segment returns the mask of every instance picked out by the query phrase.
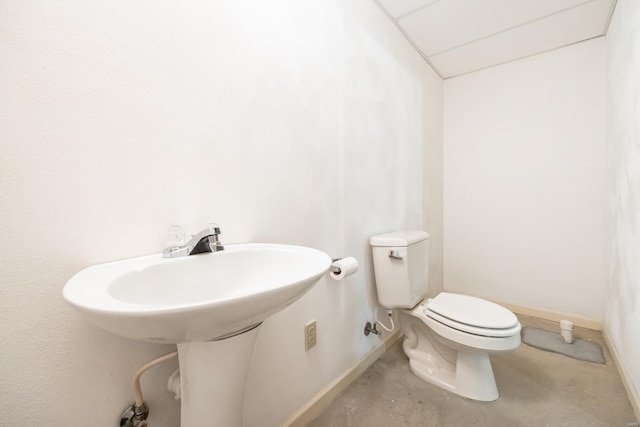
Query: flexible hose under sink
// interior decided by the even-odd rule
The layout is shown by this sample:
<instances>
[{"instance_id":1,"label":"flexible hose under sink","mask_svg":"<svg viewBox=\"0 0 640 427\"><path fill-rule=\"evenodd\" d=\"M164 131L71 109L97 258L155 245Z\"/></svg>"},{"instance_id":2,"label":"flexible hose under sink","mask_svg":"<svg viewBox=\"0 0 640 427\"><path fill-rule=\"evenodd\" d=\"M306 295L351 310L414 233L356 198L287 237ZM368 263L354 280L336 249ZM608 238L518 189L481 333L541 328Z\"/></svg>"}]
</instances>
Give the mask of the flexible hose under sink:
<instances>
[{"instance_id":1,"label":"flexible hose under sink","mask_svg":"<svg viewBox=\"0 0 640 427\"><path fill-rule=\"evenodd\" d=\"M134 405L126 408L120 419L120 427L149 427L147 419L149 412L148 408L144 401L140 382L140 378L143 373L150 368L162 362L170 359L178 355L178 351L173 351L150 361L137 370L133 378Z\"/></svg>"},{"instance_id":2,"label":"flexible hose under sink","mask_svg":"<svg viewBox=\"0 0 640 427\"><path fill-rule=\"evenodd\" d=\"M178 354L177 350L152 360L147 363L140 368L138 370L134 375L133 384L135 403L136 406L142 406L144 403L140 381L140 378L143 373L150 368L162 362L177 356Z\"/></svg>"}]
</instances>

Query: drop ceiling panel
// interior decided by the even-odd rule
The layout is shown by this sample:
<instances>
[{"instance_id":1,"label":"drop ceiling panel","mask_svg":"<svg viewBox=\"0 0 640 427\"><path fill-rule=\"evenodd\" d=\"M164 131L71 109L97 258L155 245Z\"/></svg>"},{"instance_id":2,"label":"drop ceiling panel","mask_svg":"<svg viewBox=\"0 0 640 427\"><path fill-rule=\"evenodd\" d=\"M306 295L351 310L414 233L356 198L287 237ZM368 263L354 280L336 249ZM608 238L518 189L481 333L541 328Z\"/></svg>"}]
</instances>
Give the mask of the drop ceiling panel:
<instances>
[{"instance_id":1,"label":"drop ceiling panel","mask_svg":"<svg viewBox=\"0 0 640 427\"><path fill-rule=\"evenodd\" d=\"M408 13L413 12L425 6L438 1L439 0L379 0L381 5L392 17L397 18Z\"/></svg>"},{"instance_id":2,"label":"drop ceiling panel","mask_svg":"<svg viewBox=\"0 0 640 427\"><path fill-rule=\"evenodd\" d=\"M376 0L416 48L443 78L451 77L561 47L605 34L617 0Z\"/></svg>"},{"instance_id":3,"label":"drop ceiling panel","mask_svg":"<svg viewBox=\"0 0 640 427\"><path fill-rule=\"evenodd\" d=\"M597 0L535 22L470 43L458 48L436 55L429 57L430 62L446 77L464 74L472 71L550 50L573 43L578 40L586 40L602 34L607 23L610 6L610 0Z\"/></svg>"},{"instance_id":4,"label":"drop ceiling panel","mask_svg":"<svg viewBox=\"0 0 640 427\"><path fill-rule=\"evenodd\" d=\"M448 1L439 1L399 19L398 23L424 54L428 56L460 46L470 41L475 40L530 22L559 11L584 3L584 0L450 0Z\"/></svg>"}]
</instances>

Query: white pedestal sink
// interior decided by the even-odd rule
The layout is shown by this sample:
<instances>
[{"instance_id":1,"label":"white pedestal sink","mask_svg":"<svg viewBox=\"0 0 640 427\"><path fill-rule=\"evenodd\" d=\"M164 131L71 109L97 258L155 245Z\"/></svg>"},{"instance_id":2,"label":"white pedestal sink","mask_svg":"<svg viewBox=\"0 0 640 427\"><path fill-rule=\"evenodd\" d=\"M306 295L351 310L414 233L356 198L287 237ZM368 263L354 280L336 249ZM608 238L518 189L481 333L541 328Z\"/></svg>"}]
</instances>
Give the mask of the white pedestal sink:
<instances>
[{"instance_id":1,"label":"white pedestal sink","mask_svg":"<svg viewBox=\"0 0 640 427\"><path fill-rule=\"evenodd\" d=\"M223 426L228 427L241 427L245 384L256 336L263 320L297 300L313 286L329 268L332 260L324 252L304 247L273 244L227 245L224 251L194 255L175 259L164 258L159 254L92 266L76 274L64 287L63 297L97 326L120 336L153 343L174 343L178 346L182 393L181 427Z\"/></svg>"}]
</instances>

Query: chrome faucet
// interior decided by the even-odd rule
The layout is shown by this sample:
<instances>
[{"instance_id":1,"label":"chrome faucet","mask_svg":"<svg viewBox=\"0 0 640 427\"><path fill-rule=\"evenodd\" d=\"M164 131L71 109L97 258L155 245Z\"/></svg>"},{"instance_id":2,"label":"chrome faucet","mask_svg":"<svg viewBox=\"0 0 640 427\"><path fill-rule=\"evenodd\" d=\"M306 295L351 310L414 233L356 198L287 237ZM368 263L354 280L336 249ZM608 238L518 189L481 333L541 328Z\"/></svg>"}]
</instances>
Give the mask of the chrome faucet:
<instances>
[{"instance_id":1,"label":"chrome faucet","mask_svg":"<svg viewBox=\"0 0 640 427\"><path fill-rule=\"evenodd\" d=\"M219 226L216 224L210 224L207 228L192 236L186 244L179 244L175 246L169 246L163 250L163 257L170 258L193 255L201 253L223 251L224 247L218 238L221 233Z\"/></svg>"}]
</instances>

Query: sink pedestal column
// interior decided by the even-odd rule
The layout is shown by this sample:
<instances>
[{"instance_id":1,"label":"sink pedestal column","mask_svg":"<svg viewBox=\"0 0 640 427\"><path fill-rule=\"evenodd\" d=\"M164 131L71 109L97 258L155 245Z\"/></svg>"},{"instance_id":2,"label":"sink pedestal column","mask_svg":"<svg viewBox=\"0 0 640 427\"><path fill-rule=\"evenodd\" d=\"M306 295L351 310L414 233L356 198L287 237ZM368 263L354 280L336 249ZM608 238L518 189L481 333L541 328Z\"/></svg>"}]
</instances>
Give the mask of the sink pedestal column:
<instances>
[{"instance_id":1,"label":"sink pedestal column","mask_svg":"<svg viewBox=\"0 0 640 427\"><path fill-rule=\"evenodd\" d=\"M249 331L223 340L207 342L191 342L178 344L179 362L182 392L181 415L181 427L223 426L228 427L242 427L244 395L247 376L259 327Z\"/></svg>"}]
</instances>

